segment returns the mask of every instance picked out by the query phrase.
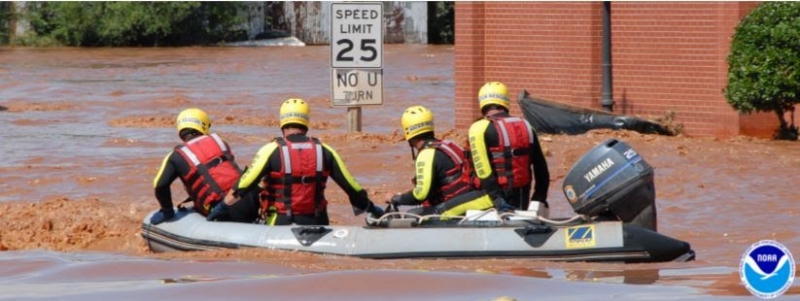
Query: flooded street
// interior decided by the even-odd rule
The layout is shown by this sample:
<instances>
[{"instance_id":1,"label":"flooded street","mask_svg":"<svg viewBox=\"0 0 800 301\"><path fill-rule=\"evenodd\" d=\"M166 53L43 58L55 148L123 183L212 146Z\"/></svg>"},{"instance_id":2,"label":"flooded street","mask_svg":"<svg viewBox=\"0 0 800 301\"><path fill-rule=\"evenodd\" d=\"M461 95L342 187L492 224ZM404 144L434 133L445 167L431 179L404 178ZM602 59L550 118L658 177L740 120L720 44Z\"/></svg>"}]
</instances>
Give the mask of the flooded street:
<instances>
[{"instance_id":1,"label":"flooded street","mask_svg":"<svg viewBox=\"0 0 800 301\"><path fill-rule=\"evenodd\" d=\"M287 97L301 97L311 104L311 134L334 147L373 200L382 205L392 194L410 189L413 163L398 123L404 108L421 104L434 111L437 136L464 142L467 130L453 130L454 51L452 46L390 45L384 46L384 105L364 107L362 133L346 133L346 108L331 106L330 50L327 46L243 48L152 48L42 49L0 48L0 117L2 149L0 176L0 299L129 300L168 298L172 300L253 299L265 296L287 299L493 300L504 296L524 301L546 296L555 300L613 299L630 300L753 298L740 282L738 268L743 251L761 239L775 239L800 256L798 171L800 167L800 143L740 137L725 139L644 135L634 132L595 131L580 135L541 135L551 173L550 200L552 216L572 216L572 209L560 189L567 172L584 153L605 139L616 138L628 143L654 167L660 233L691 243L698 260L686 263L632 264L564 263L517 259L375 260L264 250L235 250L152 254L140 235L142 217L158 207L151 183L163 158L179 141L172 121L183 108L198 107L210 113L214 131L228 141L240 165L248 164L261 146L280 134L277 109ZM331 224L363 224L363 217L354 217L345 194L335 185L328 185ZM186 195L177 180L173 186L174 200L182 200ZM796 282L785 295L798 298L800 291Z\"/></svg>"}]
</instances>

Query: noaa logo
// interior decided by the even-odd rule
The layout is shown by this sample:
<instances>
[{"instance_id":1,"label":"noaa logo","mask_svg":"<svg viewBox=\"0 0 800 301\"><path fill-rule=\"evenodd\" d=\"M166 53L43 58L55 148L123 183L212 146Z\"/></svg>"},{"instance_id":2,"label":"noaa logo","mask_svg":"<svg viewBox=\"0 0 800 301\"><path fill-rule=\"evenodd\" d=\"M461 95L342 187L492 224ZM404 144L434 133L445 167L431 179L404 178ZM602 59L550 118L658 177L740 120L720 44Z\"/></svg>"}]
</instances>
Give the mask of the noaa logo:
<instances>
[{"instance_id":1,"label":"noaa logo","mask_svg":"<svg viewBox=\"0 0 800 301\"><path fill-rule=\"evenodd\" d=\"M795 274L795 263L791 254L785 246L775 241L769 240L762 240L750 246L748 250L744 253L740 265L740 276L743 283L750 292L755 296L764 299L770 299L778 297L782 294L792 285Z\"/></svg>"}]
</instances>

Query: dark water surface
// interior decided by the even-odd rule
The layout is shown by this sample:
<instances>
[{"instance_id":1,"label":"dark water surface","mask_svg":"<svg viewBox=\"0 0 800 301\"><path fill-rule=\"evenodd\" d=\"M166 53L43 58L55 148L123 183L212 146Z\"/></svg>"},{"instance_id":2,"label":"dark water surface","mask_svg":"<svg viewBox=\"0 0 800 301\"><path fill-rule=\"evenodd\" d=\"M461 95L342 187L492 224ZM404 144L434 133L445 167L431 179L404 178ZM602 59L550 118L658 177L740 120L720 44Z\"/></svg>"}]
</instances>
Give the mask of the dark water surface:
<instances>
[{"instance_id":1,"label":"dark water surface","mask_svg":"<svg viewBox=\"0 0 800 301\"><path fill-rule=\"evenodd\" d=\"M797 170L800 166L800 144L737 137L733 139L646 136L628 132L596 132L575 136L542 136L552 177L549 198L554 216L571 215L571 209L560 190L565 175L575 161L594 145L611 137L627 141L655 168L660 232L691 243L698 255L697 261L686 263L630 264L555 263L518 259L450 260L368 260L272 251L228 251L159 255L150 253L138 235L142 216L157 208L150 183L163 157L178 142L172 122L177 112L193 105L204 109L213 117L213 129L229 141L241 164L247 164L262 145L278 134L277 119L278 104L288 97L302 97L312 104L312 132L337 149L358 181L380 202L395 192L409 189L413 163L399 129L399 116L407 106L422 104L434 110L437 133L462 138L453 128L454 54L452 46L386 45L384 56L384 105L363 108L363 134L346 134L345 108L330 105L330 51L328 47L46 49L0 48L0 142L0 227L0 299L15 300L42 299L64 300L155 299L185 300L262 298L348 300L377 299L400 300L499 300L503 297L530 300L546 297L555 300L618 299L623 300L752 299L738 279L739 259L750 244L762 239L776 239L796 252L800 252ZM342 193L334 187L330 192L333 223L361 223L362 219L353 216ZM798 298L800 291L795 284L783 298ZM176 201L182 194L176 183L173 189Z\"/></svg>"}]
</instances>

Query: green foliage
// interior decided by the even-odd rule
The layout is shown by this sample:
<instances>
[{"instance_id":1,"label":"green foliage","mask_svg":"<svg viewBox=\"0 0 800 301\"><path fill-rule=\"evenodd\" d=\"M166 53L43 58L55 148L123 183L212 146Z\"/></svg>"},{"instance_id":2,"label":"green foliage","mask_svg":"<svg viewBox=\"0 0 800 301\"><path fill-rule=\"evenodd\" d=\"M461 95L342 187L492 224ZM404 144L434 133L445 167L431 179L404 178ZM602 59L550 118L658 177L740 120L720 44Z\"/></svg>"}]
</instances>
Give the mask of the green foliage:
<instances>
[{"instance_id":1,"label":"green foliage","mask_svg":"<svg viewBox=\"0 0 800 301\"><path fill-rule=\"evenodd\" d=\"M764 2L747 15L737 26L727 60L729 66L728 84L724 91L725 96L732 107L741 113L760 112L776 112L782 124L778 134L793 132L796 140L797 130L793 123L789 125L783 117L785 112L793 111L795 104L800 103L800 2Z\"/></svg>"},{"instance_id":2,"label":"green foliage","mask_svg":"<svg viewBox=\"0 0 800 301\"><path fill-rule=\"evenodd\" d=\"M169 46L207 44L212 44L231 38L237 33L236 29L243 20L239 11L243 4L239 2L185 2L29 2L27 18L31 24L35 36L43 40L51 39L70 46Z\"/></svg>"},{"instance_id":3,"label":"green foliage","mask_svg":"<svg viewBox=\"0 0 800 301\"><path fill-rule=\"evenodd\" d=\"M455 41L455 30L454 23L455 11L454 2L450 1L440 1L438 2L428 2L428 42L431 44L453 44Z\"/></svg>"},{"instance_id":4,"label":"green foliage","mask_svg":"<svg viewBox=\"0 0 800 301\"><path fill-rule=\"evenodd\" d=\"M12 7L13 2L0 2L0 45L8 44L9 42L10 28L10 24L12 16L13 16L12 11L13 5Z\"/></svg>"}]
</instances>

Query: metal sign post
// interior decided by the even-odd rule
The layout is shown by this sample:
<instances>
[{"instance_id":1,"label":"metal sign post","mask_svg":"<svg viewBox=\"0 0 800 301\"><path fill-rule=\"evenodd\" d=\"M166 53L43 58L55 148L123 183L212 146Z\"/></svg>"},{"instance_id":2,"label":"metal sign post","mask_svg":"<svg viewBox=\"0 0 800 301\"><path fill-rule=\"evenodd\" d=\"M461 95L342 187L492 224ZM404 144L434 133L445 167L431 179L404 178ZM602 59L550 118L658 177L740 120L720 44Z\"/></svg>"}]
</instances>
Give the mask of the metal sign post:
<instances>
[{"instance_id":1,"label":"metal sign post","mask_svg":"<svg viewBox=\"0 0 800 301\"><path fill-rule=\"evenodd\" d=\"M361 105L381 105L383 101L383 7L383 3L349 2L348 3L332 3L331 43L332 85L332 106L348 106L348 128L351 132L356 131L361 131Z\"/></svg>"}]
</instances>

